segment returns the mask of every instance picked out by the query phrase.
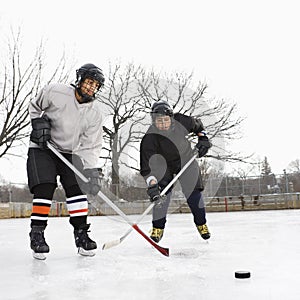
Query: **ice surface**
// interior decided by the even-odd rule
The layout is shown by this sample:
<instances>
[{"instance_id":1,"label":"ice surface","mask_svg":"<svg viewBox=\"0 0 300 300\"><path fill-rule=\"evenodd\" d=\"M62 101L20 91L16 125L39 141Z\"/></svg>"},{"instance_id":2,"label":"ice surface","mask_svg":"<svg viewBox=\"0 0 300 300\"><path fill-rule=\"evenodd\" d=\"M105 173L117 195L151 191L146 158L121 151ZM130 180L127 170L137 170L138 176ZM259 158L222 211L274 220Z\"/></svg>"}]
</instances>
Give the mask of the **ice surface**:
<instances>
[{"instance_id":1,"label":"ice surface","mask_svg":"<svg viewBox=\"0 0 300 300\"><path fill-rule=\"evenodd\" d=\"M300 299L300 210L283 210L279 211L208 213L207 218L212 237L208 243L200 238L193 224L191 214L170 215L161 245L170 248L170 257L163 256L134 231L119 245L106 251L101 250L103 243L119 238L128 230L129 226L118 217L88 217L91 224L91 235L98 243L98 249L95 257L82 257L77 255L72 233L72 229L68 222L68 218L50 218L46 232L46 238L51 250L45 261L34 260L29 249L29 219L12 219L0 220L0 300L15 299L75 300L104 299L161 299L192 299L219 300L254 299L258 300L279 299ZM251 279L234 279L234 272L238 270L250 270ZM151 225L150 216L139 226L147 233ZM134 221L138 216L129 216Z\"/></svg>"}]
</instances>

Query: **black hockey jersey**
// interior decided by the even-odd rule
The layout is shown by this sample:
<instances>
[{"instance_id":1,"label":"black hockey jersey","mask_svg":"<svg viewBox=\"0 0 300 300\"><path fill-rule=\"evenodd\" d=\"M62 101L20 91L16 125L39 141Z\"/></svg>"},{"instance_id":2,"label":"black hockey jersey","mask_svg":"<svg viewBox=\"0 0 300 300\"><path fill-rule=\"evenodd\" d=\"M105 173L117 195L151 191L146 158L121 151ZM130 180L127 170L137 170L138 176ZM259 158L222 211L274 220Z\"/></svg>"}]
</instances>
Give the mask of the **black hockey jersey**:
<instances>
[{"instance_id":1,"label":"black hockey jersey","mask_svg":"<svg viewBox=\"0 0 300 300\"><path fill-rule=\"evenodd\" d=\"M188 160L192 157L193 153L191 145L186 136L190 133L194 133L196 134L204 130L204 127L201 120L178 113L176 113L172 119L172 123L171 128L167 131L158 130L155 125L151 125L145 135L142 139L140 147L140 173L146 180L151 177L159 178L163 168L167 168L176 174Z\"/></svg>"}]
</instances>

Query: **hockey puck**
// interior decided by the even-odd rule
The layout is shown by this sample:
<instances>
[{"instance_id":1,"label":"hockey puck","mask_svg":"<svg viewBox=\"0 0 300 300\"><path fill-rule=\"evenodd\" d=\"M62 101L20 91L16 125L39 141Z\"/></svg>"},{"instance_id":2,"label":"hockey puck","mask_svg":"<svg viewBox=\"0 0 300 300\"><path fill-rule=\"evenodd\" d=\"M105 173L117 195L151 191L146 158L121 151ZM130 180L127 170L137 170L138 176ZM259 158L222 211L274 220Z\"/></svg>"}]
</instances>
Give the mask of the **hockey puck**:
<instances>
[{"instance_id":1,"label":"hockey puck","mask_svg":"<svg viewBox=\"0 0 300 300\"><path fill-rule=\"evenodd\" d=\"M241 279L250 278L250 272L248 271L236 271L235 274L235 278Z\"/></svg>"}]
</instances>

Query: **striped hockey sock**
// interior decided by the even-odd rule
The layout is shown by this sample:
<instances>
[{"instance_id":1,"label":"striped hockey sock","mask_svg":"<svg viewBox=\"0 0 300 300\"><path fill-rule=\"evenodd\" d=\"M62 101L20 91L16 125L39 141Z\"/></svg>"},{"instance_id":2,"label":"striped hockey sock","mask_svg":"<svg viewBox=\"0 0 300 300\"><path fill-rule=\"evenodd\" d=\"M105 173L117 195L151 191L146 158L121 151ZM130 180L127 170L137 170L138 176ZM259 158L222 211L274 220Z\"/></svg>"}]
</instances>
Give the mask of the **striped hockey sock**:
<instances>
[{"instance_id":1,"label":"striped hockey sock","mask_svg":"<svg viewBox=\"0 0 300 300\"><path fill-rule=\"evenodd\" d=\"M71 218L76 217L82 216L86 216L88 213L88 205L87 196L85 195L77 195L79 196L74 196L66 199L67 204L67 208Z\"/></svg>"},{"instance_id":2,"label":"striped hockey sock","mask_svg":"<svg viewBox=\"0 0 300 300\"><path fill-rule=\"evenodd\" d=\"M32 223L41 224L39 225L45 224L46 226L48 218L48 217L51 207L52 200L36 198L34 198L32 204L32 208L31 219Z\"/></svg>"}]
</instances>

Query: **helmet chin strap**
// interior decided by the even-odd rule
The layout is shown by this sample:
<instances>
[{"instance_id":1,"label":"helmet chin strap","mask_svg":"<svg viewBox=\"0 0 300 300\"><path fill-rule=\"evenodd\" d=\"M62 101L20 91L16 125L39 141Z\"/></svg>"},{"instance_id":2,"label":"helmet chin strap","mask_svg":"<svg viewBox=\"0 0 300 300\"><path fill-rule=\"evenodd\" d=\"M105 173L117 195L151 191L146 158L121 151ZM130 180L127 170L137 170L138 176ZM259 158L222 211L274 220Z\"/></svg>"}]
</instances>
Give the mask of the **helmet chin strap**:
<instances>
[{"instance_id":1,"label":"helmet chin strap","mask_svg":"<svg viewBox=\"0 0 300 300\"><path fill-rule=\"evenodd\" d=\"M81 97L80 102L81 103L88 103L93 101L94 99L95 101L95 95L91 96L87 95L82 93L81 88L73 84L71 84L71 85L76 88L75 89L79 96Z\"/></svg>"},{"instance_id":2,"label":"helmet chin strap","mask_svg":"<svg viewBox=\"0 0 300 300\"><path fill-rule=\"evenodd\" d=\"M83 94L80 88L77 89L79 96L80 94L81 99L81 103L85 103L92 102L94 99L95 101L95 97L94 95L92 96L86 95L88 94Z\"/></svg>"}]
</instances>

